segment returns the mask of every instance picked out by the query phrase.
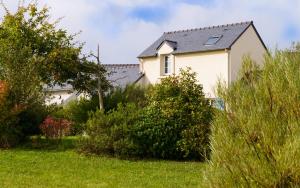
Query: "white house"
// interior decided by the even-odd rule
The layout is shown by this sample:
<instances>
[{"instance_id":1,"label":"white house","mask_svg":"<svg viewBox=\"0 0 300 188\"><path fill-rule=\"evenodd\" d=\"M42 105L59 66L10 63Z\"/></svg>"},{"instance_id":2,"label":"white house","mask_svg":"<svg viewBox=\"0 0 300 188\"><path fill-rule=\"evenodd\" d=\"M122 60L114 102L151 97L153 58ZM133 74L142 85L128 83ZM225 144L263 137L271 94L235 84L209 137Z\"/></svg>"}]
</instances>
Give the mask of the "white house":
<instances>
[{"instance_id":1,"label":"white house","mask_svg":"<svg viewBox=\"0 0 300 188\"><path fill-rule=\"evenodd\" d=\"M138 56L141 72L145 74L141 81L142 84L154 84L160 81L161 78L173 74L178 74L181 68L191 67L193 71L197 73L197 78L202 85L207 98L215 98L214 89L218 80L221 79L225 81L229 84L235 80L242 64L242 60L244 56L248 55L258 64L262 64L264 54L268 51L264 43L252 22L244 22L232 24L214 26L196 29L166 32L149 47Z\"/></svg>"},{"instance_id":2,"label":"white house","mask_svg":"<svg viewBox=\"0 0 300 188\"><path fill-rule=\"evenodd\" d=\"M58 85L55 85L51 87L45 86L44 90L46 94L46 103L47 105L56 104L63 104L67 103L72 100L77 98L79 95L73 89L71 85L66 84L62 86Z\"/></svg>"}]
</instances>

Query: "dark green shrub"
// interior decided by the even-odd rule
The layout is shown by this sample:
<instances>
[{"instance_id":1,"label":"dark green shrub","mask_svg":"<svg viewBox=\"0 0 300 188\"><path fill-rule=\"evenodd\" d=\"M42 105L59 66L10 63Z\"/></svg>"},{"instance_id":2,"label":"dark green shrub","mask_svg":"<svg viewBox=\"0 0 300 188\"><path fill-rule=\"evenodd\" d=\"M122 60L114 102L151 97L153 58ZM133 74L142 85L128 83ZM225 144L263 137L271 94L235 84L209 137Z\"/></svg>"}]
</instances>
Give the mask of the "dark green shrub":
<instances>
[{"instance_id":1,"label":"dark green shrub","mask_svg":"<svg viewBox=\"0 0 300 188\"><path fill-rule=\"evenodd\" d=\"M213 110L208 101L204 96L201 85L196 84L195 74L188 71L182 71L179 76L173 76L163 79L161 83L149 90L147 97L144 90L127 90L128 96L120 90L111 95L111 101L121 101L117 108L108 112L100 111L93 113L87 124L86 137L83 137L80 143L80 150L87 153L106 154L114 155L124 157L152 157L170 159L192 159L203 160L207 158L209 153L209 143L210 125L213 115ZM147 104L144 109L140 109ZM126 103L129 101L134 103Z\"/></svg>"},{"instance_id":2,"label":"dark green shrub","mask_svg":"<svg viewBox=\"0 0 300 188\"><path fill-rule=\"evenodd\" d=\"M5 103L4 106L0 106L0 147L6 147L6 148L14 146L27 137L33 135L40 134L39 125L47 115L48 111L46 107L42 105L36 104L31 105L33 106L23 107L12 107L9 103Z\"/></svg>"},{"instance_id":3,"label":"dark green shrub","mask_svg":"<svg viewBox=\"0 0 300 188\"><path fill-rule=\"evenodd\" d=\"M21 128L18 123L19 121L18 115L24 109L20 106L15 106L10 99L10 94L11 94L10 90L9 85L7 82L3 81L0 80L0 148L8 148L13 146L16 145L23 136Z\"/></svg>"},{"instance_id":4,"label":"dark green shrub","mask_svg":"<svg viewBox=\"0 0 300 188\"><path fill-rule=\"evenodd\" d=\"M18 144L21 139L22 139L24 135L23 136L22 130L18 123L18 119L17 116L11 115L12 116L8 116L4 119L1 118L0 123L0 148L9 148ZM1 111L0 109L0 113L3 113L2 109Z\"/></svg>"},{"instance_id":5,"label":"dark green shrub","mask_svg":"<svg viewBox=\"0 0 300 188\"><path fill-rule=\"evenodd\" d=\"M110 110L116 109L120 103L124 104L129 103L133 103L137 105L139 107L144 107L147 103L146 93L148 89L140 86L138 85L130 84L123 88L117 87L113 89L105 96L104 101L105 111L107 112Z\"/></svg>"},{"instance_id":6,"label":"dark green shrub","mask_svg":"<svg viewBox=\"0 0 300 188\"><path fill-rule=\"evenodd\" d=\"M39 126L51 111L51 107L47 107L43 104L35 104L29 108L24 110L24 111L19 114L19 124L21 125L23 134L26 136L29 136L36 135L40 134Z\"/></svg>"},{"instance_id":7,"label":"dark green shrub","mask_svg":"<svg viewBox=\"0 0 300 188\"><path fill-rule=\"evenodd\" d=\"M263 67L259 69L250 59L246 59L239 77L240 79L228 87L220 84L218 91L220 97L224 99L226 106L225 111L219 113L214 122L212 138L212 149L213 147L211 162L207 173L208 187L262 187L275 188L300 187L300 76L300 57L299 52L276 52L275 55L269 55L265 57L265 63Z\"/></svg>"},{"instance_id":8,"label":"dark green shrub","mask_svg":"<svg viewBox=\"0 0 300 188\"><path fill-rule=\"evenodd\" d=\"M213 110L208 100L204 96L201 85L197 83L196 74L191 72L190 68L186 70L181 70L180 76L172 76L162 79L161 83L156 85L149 91L148 95L149 105L143 110L141 119L134 127L132 138L138 147L138 152L144 156L169 159L189 159L204 160L208 157L209 151L209 146L210 124L213 117Z\"/></svg>"},{"instance_id":9,"label":"dark green shrub","mask_svg":"<svg viewBox=\"0 0 300 188\"><path fill-rule=\"evenodd\" d=\"M79 143L80 151L85 153L106 154L124 157L126 157L134 154L134 146L130 138L130 133L132 125L136 122L139 117L139 108L134 104L130 103L125 105L119 104L116 110L112 110L106 114L102 111L99 110L92 114L90 118L87 122L87 127L86 132L87 136L84 136Z\"/></svg>"}]
</instances>

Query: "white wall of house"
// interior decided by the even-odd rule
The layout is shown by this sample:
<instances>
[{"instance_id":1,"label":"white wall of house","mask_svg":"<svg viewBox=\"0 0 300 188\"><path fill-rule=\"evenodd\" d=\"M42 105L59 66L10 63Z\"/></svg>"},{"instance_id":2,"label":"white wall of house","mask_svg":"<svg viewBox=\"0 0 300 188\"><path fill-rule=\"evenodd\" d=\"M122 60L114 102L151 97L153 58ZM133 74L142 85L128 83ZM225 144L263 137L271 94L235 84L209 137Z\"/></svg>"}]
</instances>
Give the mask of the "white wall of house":
<instances>
[{"instance_id":1,"label":"white wall of house","mask_svg":"<svg viewBox=\"0 0 300 188\"><path fill-rule=\"evenodd\" d=\"M200 53L193 53L178 55L175 56L175 74L178 74L181 68L186 69L184 68L191 67L193 71L197 73L197 79L203 86L203 90L207 98L215 98L215 87L219 79L224 80L227 84L228 80L228 53L223 50L219 51Z\"/></svg>"},{"instance_id":2,"label":"white wall of house","mask_svg":"<svg viewBox=\"0 0 300 188\"><path fill-rule=\"evenodd\" d=\"M164 54L168 54L174 51L173 48L171 48L165 41L160 47L158 50L158 54L160 55Z\"/></svg>"},{"instance_id":3,"label":"white wall of house","mask_svg":"<svg viewBox=\"0 0 300 188\"><path fill-rule=\"evenodd\" d=\"M150 58L146 58L140 59L140 67L141 71L145 74L141 82L143 85L154 84L158 82L160 77L161 77L161 63L159 57L148 57Z\"/></svg>"},{"instance_id":4,"label":"white wall of house","mask_svg":"<svg viewBox=\"0 0 300 188\"><path fill-rule=\"evenodd\" d=\"M250 26L244 33L234 44L231 48L230 53L230 58L229 56L230 62L229 68L230 70L229 77L229 81L231 82L236 80L238 75L239 71L241 68L243 61L244 56L248 56L257 63L257 64L262 65L264 61L264 56L267 51L266 50L264 46L258 37L253 27L254 26Z\"/></svg>"},{"instance_id":5,"label":"white wall of house","mask_svg":"<svg viewBox=\"0 0 300 188\"><path fill-rule=\"evenodd\" d=\"M200 53L191 53L174 55L170 55L171 62L172 66L171 70L171 74L178 74L181 68L186 69L187 67L191 67L193 71L197 73L197 79L203 86L204 93L206 94L206 97L213 98L215 97L214 91L217 81L220 79L228 83L228 53L223 50L219 51ZM141 68L145 75L143 79L143 84L154 84L160 81L160 79L168 75L164 75L164 56L168 54L162 53L155 57L140 59Z\"/></svg>"},{"instance_id":6,"label":"white wall of house","mask_svg":"<svg viewBox=\"0 0 300 188\"><path fill-rule=\"evenodd\" d=\"M46 105L56 104L60 105L61 104L69 98L73 93L69 91L65 90L67 91L55 91L47 92L46 99Z\"/></svg>"}]
</instances>

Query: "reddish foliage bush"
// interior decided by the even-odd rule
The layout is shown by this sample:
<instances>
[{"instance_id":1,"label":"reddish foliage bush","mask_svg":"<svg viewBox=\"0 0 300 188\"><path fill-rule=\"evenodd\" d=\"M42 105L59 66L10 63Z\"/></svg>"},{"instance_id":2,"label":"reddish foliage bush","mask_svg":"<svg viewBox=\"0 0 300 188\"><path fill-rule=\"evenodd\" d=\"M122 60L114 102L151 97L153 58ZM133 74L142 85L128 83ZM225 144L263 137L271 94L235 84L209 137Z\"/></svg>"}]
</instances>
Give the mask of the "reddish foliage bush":
<instances>
[{"instance_id":1,"label":"reddish foliage bush","mask_svg":"<svg viewBox=\"0 0 300 188\"><path fill-rule=\"evenodd\" d=\"M70 134L71 130L72 123L69 121L65 119L54 119L53 117L49 116L43 121L44 122L40 125L40 129L44 136L46 136L46 138L61 138Z\"/></svg>"}]
</instances>

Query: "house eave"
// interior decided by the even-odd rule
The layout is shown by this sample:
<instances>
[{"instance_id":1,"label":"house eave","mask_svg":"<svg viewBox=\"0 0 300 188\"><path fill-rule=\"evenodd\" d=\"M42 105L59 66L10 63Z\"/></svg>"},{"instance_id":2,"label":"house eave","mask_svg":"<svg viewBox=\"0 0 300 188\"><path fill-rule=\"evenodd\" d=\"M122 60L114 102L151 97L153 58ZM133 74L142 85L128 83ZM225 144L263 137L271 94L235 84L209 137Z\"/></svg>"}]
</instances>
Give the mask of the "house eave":
<instances>
[{"instance_id":1,"label":"house eave","mask_svg":"<svg viewBox=\"0 0 300 188\"><path fill-rule=\"evenodd\" d=\"M173 52L169 54L176 55L188 54L199 53L215 52L220 51L229 51L232 49L230 48L220 48L220 49L204 50L191 51L187 52ZM139 56L136 58L140 59L149 58L157 57L159 55L157 54L153 55L145 56Z\"/></svg>"},{"instance_id":2,"label":"house eave","mask_svg":"<svg viewBox=\"0 0 300 188\"><path fill-rule=\"evenodd\" d=\"M159 55L157 54L153 55L149 55L145 56L139 56L137 57L138 59L149 58L157 57Z\"/></svg>"},{"instance_id":3,"label":"house eave","mask_svg":"<svg viewBox=\"0 0 300 188\"><path fill-rule=\"evenodd\" d=\"M74 92L74 90L72 89L45 89L44 92Z\"/></svg>"}]
</instances>

